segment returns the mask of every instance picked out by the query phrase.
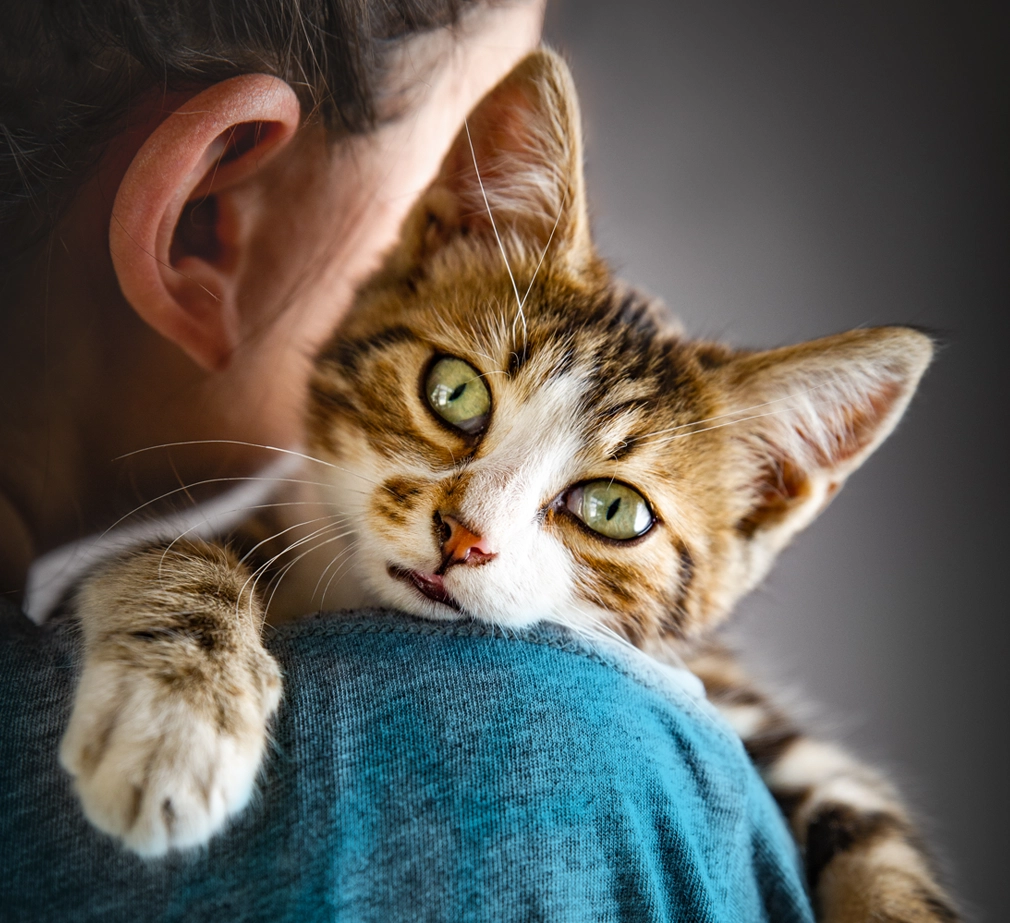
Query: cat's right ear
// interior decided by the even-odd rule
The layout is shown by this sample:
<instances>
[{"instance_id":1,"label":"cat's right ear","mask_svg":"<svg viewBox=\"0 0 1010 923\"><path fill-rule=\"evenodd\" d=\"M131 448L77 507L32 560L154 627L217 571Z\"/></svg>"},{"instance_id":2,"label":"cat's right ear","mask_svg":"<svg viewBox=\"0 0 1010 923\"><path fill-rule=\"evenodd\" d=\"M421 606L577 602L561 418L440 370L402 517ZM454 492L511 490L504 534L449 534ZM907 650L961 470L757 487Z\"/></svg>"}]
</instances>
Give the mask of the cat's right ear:
<instances>
[{"instance_id":1,"label":"cat's right ear","mask_svg":"<svg viewBox=\"0 0 1010 923\"><path fill-rule=\"evenodd\" d=\"M224 80L189 99L155 127L132 160L121 181L113 207L109 231L110 251L121 291L138 315L160 334L177 345L206 370L217 370L226 367L239 341L242 321L239 300L242 274L248 264L241 249L257 216L254 200L240 191L292 139L300 121L300 106L294 91L283 80L260 73Z\"/></svg>"},{"instance_id":2,"label":"cat's right ear","mask_svg":"<svg viewBox=\"0 0 1010 923\"><path fill-rule=\"evenodd\" d=\"M393 265L407 273L419 267L454 239L462 235L482 237L493 247L500 241L509 257L532 253L535 261L549 248L548 257L555 266L566 265L576 274L584 270L594 258L590 234L583 172L581 119L575 86L567 65L557 54L541 48L527 56L477 104L451 146L438 175L409 215Z\"/></svg>"}]
</instances>

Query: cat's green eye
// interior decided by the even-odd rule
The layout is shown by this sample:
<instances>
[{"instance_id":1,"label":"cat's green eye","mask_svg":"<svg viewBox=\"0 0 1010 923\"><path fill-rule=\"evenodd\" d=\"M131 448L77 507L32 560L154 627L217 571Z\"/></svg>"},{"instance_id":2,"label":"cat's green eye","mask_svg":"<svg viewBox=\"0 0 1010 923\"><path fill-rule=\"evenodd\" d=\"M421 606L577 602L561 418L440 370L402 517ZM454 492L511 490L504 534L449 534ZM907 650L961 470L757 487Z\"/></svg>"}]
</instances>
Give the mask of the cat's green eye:
<instances>
[{"instance_id":1,"label":"cat's green eye","mask_svg":"<svg viewBox=\"0 0 1010 923\"><path fill-rule=\"evenodd\" d=\"M486 427L491 407L490 392L477 371L465 361L451 357L437 359L431 367L426 378L424 390L428 402L433 411L446 422L470 435L480 433Z\"/></svg>"},{"instance_id":2,"label":"cat's green eye","mask_svg":"<svg viewBox=\"0 0 1010 923\"><path fill-rule=\"evenodd\" d=\"M609 480L597 480L578 485L567 492L564 503L569 510L592 530L610 539L620 541L636 538L647 532L654 522L653 514L645 498L634 489L622 483Z\"/></svg>"}]
</instances>

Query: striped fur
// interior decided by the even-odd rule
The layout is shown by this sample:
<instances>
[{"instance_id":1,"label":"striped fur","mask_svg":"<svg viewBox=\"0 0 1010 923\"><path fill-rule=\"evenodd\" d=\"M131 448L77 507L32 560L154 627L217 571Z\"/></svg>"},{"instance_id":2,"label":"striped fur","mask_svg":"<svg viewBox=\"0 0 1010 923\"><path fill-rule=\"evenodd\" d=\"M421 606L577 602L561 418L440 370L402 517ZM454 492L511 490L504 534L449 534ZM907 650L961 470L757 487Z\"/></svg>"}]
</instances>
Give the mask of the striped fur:
<instances>
[{"instance_id":1,"label":"striped fur","mask_svg":"<svg viewBox=\"0 0 1010 923\"><path fill-rule=\"evenodd\" d=\"M747 750L785 814L804 855L808 883L820 920L945 923L961 920L937 878L936 870L904 805L889 782L834 744L809 737L752 682L731 653L716 642L707 642L685 659L689 667L703 680L709 697L740 735Z\"/></svg>"},{"instance_id":2,"label":"striped fur","mask_svg":"<svg viewBox=\"0 0 1010 923\"><path fill-rule=\"evenodd\" d=\"M280 702L280 670L261 644L262 606L250 591L247 573L233 554L208 543L180 541L171 547L153 545L107 564L87 580L77 597L84 640L84 669L60 752L61 765L72 775L86 815L98 827L141 855L157 856L171 849L200 845L249 801L261 761L268 722Z\"/></svg>"},{"instance_id":3,"label":"striped fur","mask_svg":"<svg viewBox=\"0 0 1010 923\"><path fill-rule=\"evenodd\" d=\"M83 755L96 745L81 728L119 727L138 707L108 694L139 673L144 691L157 676L164 689L189 689L188 706L196 722L212 723L223 702L259 702L242 733L254 755L235 774L244 779L265 745L265 723L275 704L241 668L221 668L219 637L276 679L250 627L266 608L275 621L319 607L388 605L436 620L468 615L512 629L545 618L584 632L610 631L660 658L686 656L736 729L785 812L805 856L812 893L825 922L957 920L931 869L905 810L885 781L833 746L805 737L750 681L711 637L737 600L761 580L784 545L810 522L898 422L932 354L929 338L905 327L859 330L792 347L756 353L688 339L659 304L614 280L592 246L584 189L577 99L566 67L545 51L529 57L480 104L448 155L439 176L408 217L400 244L359 294L353 313L318 356L308 404L309 497L320 511L288 525L275 523L242 544L247 559L280 579L280 591L262 598L245 563L209 545L176 546L153 573L154 549L111 565L87 583L83 597L89 657L63 754L91 817L139 851L154 852L189 843L152 819L157 834L136 835L136 804L169 805L174 828L180 827L176 802L154 799L116 764ZM619 483L637 491L649 505L652 525L633 539L616 541L591 530L573 511L572 492L589 482ZM446 356L467 363L483 382L489 401L485 422L469 431L446 423L426 397L426 375ZM225 814L195 813L186 829L212 833ZM119 656L118 674L95 694L94 678ZM200 631L172 621L179 610L201 612ZM125 792L112 808L88 792L97 788ZM122 606L122 616L110 620L105 606ZM191 787L207 786L197 770Z\"/></svg>"}]
</instances>

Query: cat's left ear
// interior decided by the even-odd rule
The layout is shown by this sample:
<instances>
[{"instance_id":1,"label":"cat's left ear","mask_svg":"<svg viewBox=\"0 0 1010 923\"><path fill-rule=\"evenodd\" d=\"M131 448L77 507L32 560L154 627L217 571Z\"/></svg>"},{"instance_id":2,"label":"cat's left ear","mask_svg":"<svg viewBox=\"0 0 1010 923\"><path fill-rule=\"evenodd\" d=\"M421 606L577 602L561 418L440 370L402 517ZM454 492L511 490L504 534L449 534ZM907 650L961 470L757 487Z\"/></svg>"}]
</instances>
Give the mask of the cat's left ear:
<instances>
[{"instance_id":1,"label":"cat's left ear","mask_svg":"<svg viewBox=\"0 0 1010 923\"><path fill-rule=\"evenodd\" d=\"M753 545L766 570L772 558L794 534L807 525L824 507L845 480L885 439L903 414L933 354L933 343L927 336L911 328L887 327L857 330L794 346L758 353L741 354L714 373L725 402L724 432L735 455L727 466L738 504L736 530Z\"/></svg>"},{"instance_id":2,"label":"cat's left ear","mask_svg":"<svg viewBox=\"0 0 1010 923\"><path fill-rule=\"evenodd\" d=\"M576 273L584 270L593 259L583 173L581 120L575 86L566 63L555 53L541 48L526 57L480 101L455 139L436 178L409 215L395 261L401 270L411 270L461 236L476 236L497 247L496 235L509 255L532 252L536 259L550 246L549 257L555 265L567 265Z\"/></svg>"}]
</instances>

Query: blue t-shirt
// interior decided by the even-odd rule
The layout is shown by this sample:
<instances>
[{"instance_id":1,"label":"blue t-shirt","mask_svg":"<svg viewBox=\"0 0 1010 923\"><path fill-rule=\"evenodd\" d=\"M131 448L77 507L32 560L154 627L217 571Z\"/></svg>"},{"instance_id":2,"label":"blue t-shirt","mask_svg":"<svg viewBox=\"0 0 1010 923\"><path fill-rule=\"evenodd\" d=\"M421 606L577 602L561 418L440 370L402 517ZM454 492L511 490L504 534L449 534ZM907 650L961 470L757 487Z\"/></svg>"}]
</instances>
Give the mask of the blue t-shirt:
<instances>
[{"instance_id":1,"label":"blue t-shirt","mask_svg":"<svg viewBox=\"0 0 1010 923\"><path fill-rule=\"evenodd\" d=\"M794 848L778 810L735 737L697 694L692 678L612 645L587 642L553 626L508 635L471 621L433 623L390 612L338 614L310 619L269 631L267 644L285 672L285 693L257 799L208 847L158 860L140 860L86 823L56 756L69 713L80 649L72 624L36 627L12 606L0 605L0 689L5 717L0 728L0 920L121 921L377 921L587 921L685 921L711 923L812 920Z\"/></svg>"}]
</instances>

